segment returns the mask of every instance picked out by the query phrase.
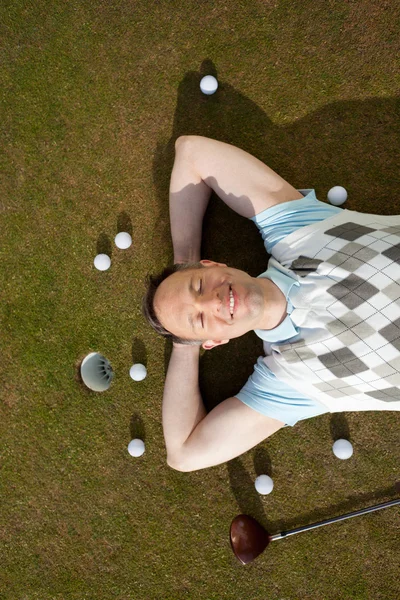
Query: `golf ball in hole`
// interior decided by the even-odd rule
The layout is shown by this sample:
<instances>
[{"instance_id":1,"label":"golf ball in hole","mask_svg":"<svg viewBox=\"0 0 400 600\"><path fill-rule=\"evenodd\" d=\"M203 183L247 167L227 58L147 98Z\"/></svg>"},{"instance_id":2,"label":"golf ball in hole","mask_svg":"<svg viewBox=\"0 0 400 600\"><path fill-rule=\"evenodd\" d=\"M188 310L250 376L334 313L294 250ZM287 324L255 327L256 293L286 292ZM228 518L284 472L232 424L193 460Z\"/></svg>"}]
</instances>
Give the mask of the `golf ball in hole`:
<instances>
[{"instance_id":1,"label":"golf ball in hole","mask_svg":"<svg viewBox=\"0 0 400 600\"><path fill-rule=\"evenodd\" d=\"M273 481L268 475L261 475L256 478L255 483L255 487L258 493L263 494L261 495L266 495L272 492L274 486Z\"/></svg>"},{"instance_id":2,"label":"golf ball in hole","mask_svg":"<svg viewBox=\"0 0 400 600\"><path fill-rule=\"evenodd\" d=\"M116 246L120 249L126 249L130 247L132 243L132 239L130 234L126 232L121 232L117 234L115 238L115 242Z\"/></svg>"},{"instance_id":3,"label":"golf ball in hole","mask_svg":"<svg viewBox=\"0 0 400 600\"><path fill-rule=\"evenodd\" d=\"M215 93L218 87L218 82L216 78L210 75L209 75L202 78L200 84L200 88L202 92L206 95L211 95Z\"/></svg>"},{"instance_id":4,"label":"golf ball in hole","mask_svg":"<svg viewBox=\"0 0 400 600\"><path fill-rule=\"evenodd\" d=\"M133 365L130 369L130 376L133 380L137 381L141 381L142 380L146 377L147 373L146 367L142 364L138 363Z\"/></svg>"},{"instance_id":5,"label":"golf ball in hole","mask_svg":"<svg viewBox=\"0 0 400 600\"><path fill-rule=\"evenodd\" d=\"M145 446L143 441L139 439L132 439L128 446L128 451L130 455L134 457L138 457L142 456L145 451Z\"/></svg>"},{"instance_id":6,"label":"golf ball in hole","mask_svg":"<svg viewBox=\"0 0 400 600\"><path fill-rule=\"evenodd\" d=\"M109 256L105 254L100 254L95 257L94 261L94 265L98 270L103 271L107 270L110 266L111 264L111 260Z\"/></svg>"},{"instance_id":7,"label":"golf ball in hole","mask_svg":"<svg viewBox=\"0 0 400 600\"><path fill-rule=\"evenodd\" d=\"M333 445L332 449L335 456L341 459L347 459L351 457L353 453L353 447L351 443L347 440L343 439L338 439Z\"/></svg>"},{"instance_id":8,"label":"golf ball in hole","mask_svg":"<svg viewBox=\"0 0 400 600\"><path fill-rule=\"evenodd\" d=\"M338 206L344 203L347 199L347 192L345 188L341 186L334 186L328 191L328 195L327 195L329 202L333 205Z\"/></svg>"}]
</instances>

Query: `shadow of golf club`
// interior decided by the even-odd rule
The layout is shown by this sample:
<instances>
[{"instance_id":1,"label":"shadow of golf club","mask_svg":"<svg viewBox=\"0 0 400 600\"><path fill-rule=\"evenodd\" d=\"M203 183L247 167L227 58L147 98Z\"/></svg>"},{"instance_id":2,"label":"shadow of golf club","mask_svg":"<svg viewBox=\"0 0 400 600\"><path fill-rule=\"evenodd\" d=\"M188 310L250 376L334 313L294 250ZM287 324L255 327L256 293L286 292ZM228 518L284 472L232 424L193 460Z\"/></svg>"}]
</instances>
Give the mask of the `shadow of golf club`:
<instances>
[{"instance_id":1,"label":"shadow of golf club","mask_svg":"<svg viewBox=\"0 0 400 600\"><path fill-rule=\"evenodd\" d=\"M398 495L397 487L397 483L390 486L371 492L357 495L357 493L349 497L346 501L323 508L315 508L314 510L301 514L297 517L289 520L279 519L273 522L267 519L260 520L260 524L264 526L271 535L281 531L287 531L296 527L301 526L331 518L344 514L365 508L371 505L396 499ZM256 515L242 511L247 514L259 520Z\"/></svg>"}]
</instances>

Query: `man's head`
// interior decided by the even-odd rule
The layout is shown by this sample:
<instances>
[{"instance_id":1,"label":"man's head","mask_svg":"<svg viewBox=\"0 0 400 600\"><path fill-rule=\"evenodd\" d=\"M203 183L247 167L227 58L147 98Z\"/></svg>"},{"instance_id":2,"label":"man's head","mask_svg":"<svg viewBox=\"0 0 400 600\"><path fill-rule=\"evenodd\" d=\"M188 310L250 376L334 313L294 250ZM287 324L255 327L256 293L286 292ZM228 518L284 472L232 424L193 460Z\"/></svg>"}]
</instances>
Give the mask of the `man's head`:
<instances>
[{"instance_id":1,"label":"man's head","mask_svg":"<svg viewBox=\"0 0 400 600\"><path fill-rule=\"evenodd\" d=\"M243 271L229 267L225 264L207 260L203 260L198 263L185 264L168 267L157 277L149 276L147 292L143 302L143 314L156 331L176 342L201 345L206 349L210 349L257 328L264 313L265 305L262 282L258 279L252 277ZM234 299L234 313L231 317L232 294Z\"/></svg>"}]
</instances>

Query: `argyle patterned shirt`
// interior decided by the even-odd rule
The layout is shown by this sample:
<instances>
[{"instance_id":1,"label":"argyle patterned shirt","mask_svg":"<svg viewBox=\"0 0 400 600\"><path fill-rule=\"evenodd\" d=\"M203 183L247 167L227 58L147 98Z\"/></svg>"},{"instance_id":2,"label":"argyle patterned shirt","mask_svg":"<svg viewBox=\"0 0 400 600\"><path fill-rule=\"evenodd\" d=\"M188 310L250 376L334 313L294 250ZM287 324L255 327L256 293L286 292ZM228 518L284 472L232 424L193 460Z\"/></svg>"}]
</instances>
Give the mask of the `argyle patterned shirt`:
<instances>
[{"instance_id":1,"label":"argyle patterned shirt","mask_svg":"<svg viewBox=\"0 0 400 600\"><path fill-rule=\"evenodd\" d=\"M293 307L290 318L300 333L292 343L282 342L263 344L267 355L263 360L275 375L300 392L322 403L332 412L359 410L400 410L400 216L385 216L359 213L355 211L343 210L338 214L323 221L300 229L276 244L270 264L299 281L300 286L294 286L291 300Z\"/></svg>"}]
</instances>

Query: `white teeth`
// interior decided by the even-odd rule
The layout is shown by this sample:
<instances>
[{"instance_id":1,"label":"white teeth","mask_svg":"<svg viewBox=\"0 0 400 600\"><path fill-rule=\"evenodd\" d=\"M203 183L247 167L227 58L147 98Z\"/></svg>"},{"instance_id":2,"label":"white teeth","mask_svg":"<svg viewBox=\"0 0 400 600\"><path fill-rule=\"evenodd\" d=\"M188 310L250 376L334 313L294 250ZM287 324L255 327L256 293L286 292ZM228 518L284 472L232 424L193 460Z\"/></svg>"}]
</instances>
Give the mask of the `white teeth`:
<instances>
[{"instance_id":1,"label":"white teeth","mask_svg":"<svg viewBox=\"0 0 400 600\"><path fill-rule=\"evenodd\" d=\"M232 290L230 290L230 312L231 316L233 316L234 306L234 298Z\"/></svg>"}]
</instances>

